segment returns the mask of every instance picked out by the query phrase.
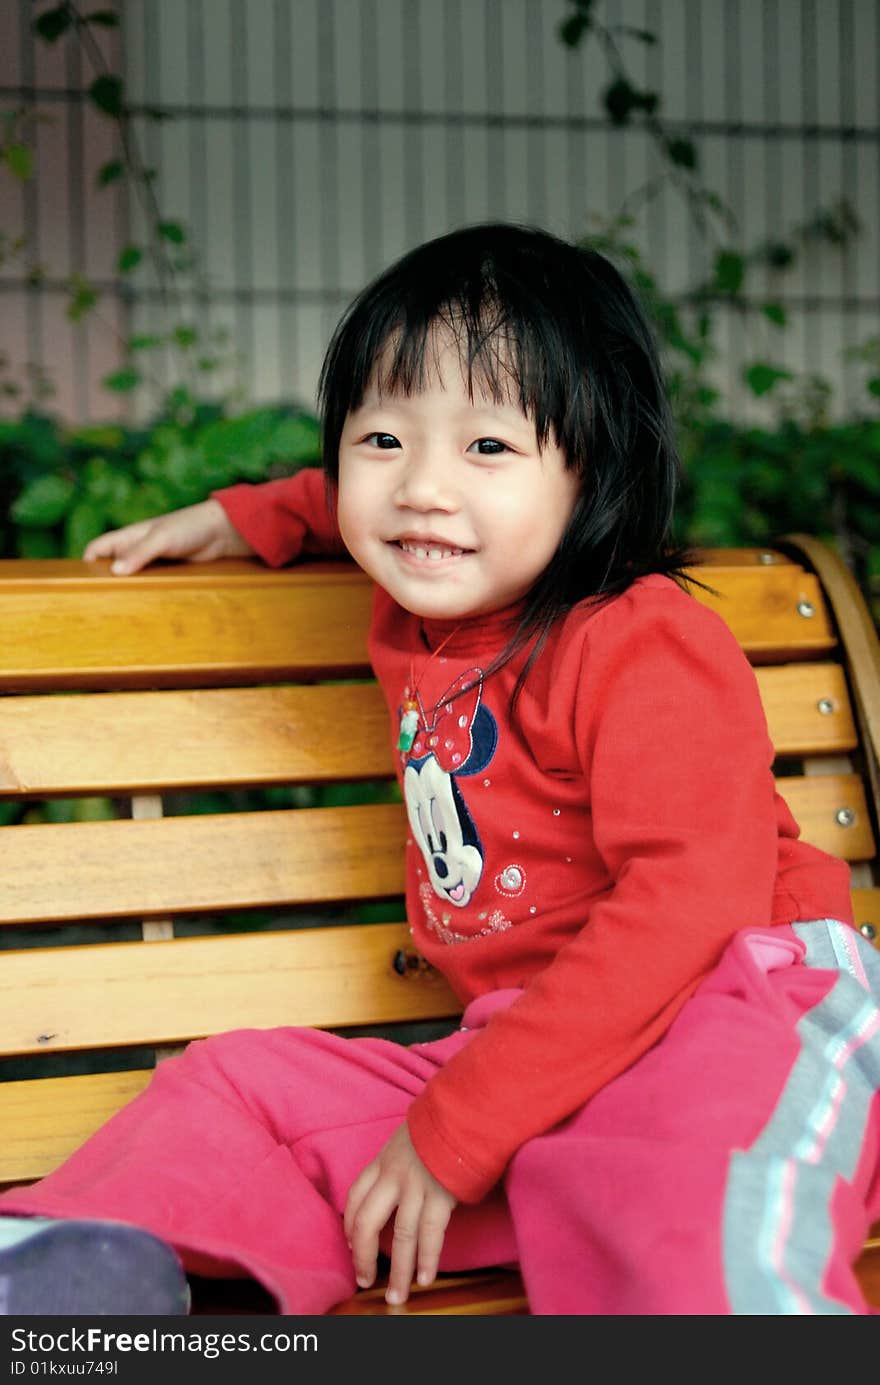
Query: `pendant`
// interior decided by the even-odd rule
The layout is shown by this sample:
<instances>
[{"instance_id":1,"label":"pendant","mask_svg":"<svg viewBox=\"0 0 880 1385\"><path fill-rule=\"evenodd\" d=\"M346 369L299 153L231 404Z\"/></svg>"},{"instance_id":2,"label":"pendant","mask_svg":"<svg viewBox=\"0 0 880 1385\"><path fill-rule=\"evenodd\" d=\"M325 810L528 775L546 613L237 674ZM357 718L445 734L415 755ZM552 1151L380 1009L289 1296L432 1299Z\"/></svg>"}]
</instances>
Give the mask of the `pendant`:
<instances>
[{"instance_id":1,"label":"pendant","mask_svg":"<svg viewBox=\"0 0 880 1385\"><path fill-rule=\"evenodd\" d=\"M399 725L399 735L397 745L398 750L407 753L412 747L418 728L418 711L416 702L408 700L404 702Z\"/></svg>"}]
</instances>

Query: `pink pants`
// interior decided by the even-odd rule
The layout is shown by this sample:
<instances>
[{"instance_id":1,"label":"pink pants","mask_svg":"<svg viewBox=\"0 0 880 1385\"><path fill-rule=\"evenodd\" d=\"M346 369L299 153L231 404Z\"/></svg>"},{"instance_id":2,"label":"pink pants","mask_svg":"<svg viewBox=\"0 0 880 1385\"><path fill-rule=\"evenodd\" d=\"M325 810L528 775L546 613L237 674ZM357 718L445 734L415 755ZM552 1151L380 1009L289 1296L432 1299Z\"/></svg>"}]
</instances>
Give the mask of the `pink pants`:
<instances>
[{"instance_id":1,"label":"pink pants","mask_svg":"<svg viewBox=\"0 0 880 1385\"><path fill-rule=\"evenodd\" d=\"M454 1269L519 1262L534 1314L760 1314L869 1312L851 1270L869 1224L880 1212L880 957L843 923L824 921L739 934L660 1043L565 1122L520 1148L497 1189L481 1205L457 1207L447 1234L441 1268ZM352 1181L405 1117L409 1102L499 1006L510 1003L518 992L496 992L470 1005L461 1030L439 1041L406 1048L381 1039L344 1039L309 1029L238 1031L192 1044L182 1056L161 1063L149 1087L57 1170L32 1188L11 1190L0 1199L1 1212L119 1219L146 1227L176 1247L191 1273L253 1275L272 1292L284 1314L320 1314L355 1290L340 1214Z\"/></svg>"}]
</instances>

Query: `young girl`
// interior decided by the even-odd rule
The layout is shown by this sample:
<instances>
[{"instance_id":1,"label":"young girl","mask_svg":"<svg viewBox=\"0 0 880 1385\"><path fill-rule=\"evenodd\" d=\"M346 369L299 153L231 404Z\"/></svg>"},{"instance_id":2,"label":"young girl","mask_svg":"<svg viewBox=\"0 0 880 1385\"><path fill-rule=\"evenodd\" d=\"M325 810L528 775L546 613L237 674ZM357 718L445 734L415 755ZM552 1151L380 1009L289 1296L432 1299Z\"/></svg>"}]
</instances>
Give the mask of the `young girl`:
<instances>
[{"instance_id":1,"label":"young girl","mask_svg":"<svg viewBox=\"0 0 880 1385\"><path fill-rule=\"evenodd\" d=\"M257 1276L287 1313L320 1313L374 1278L380 1245L390 1256L389 1303L446 1269L518 1262L534 1314L867 1313L850 1266L879 1207L880 960L852 927L847 866L804 843L771 775L773 756L754 676L729 628L681 585L686 555L667 546L678 467L652 337L627 287L607 261L537 230L490 224L454 232L408 254L359 295L336 331L322 371L325 468L255 487L238 485L196 506L103 536L85 551L129 573L158 557L204 559L255 552L272 565L345 548L377 583L370 650L383 689L409 822L407 912L418 949L448 977L465 1007L461 1028L444 1040L408 1047L299 1029L237 1032L206 1040L160 1065L149 1088L40 1185L7 1194L0 1266L12 1312L58 1311L58 1283L77 1265L80 1287L63 1312L143 1312L143 1275L157 1285L157 1312L183 1311L183 1281L168 1246L191 1272Z\"/></svg>"}]
</instances>

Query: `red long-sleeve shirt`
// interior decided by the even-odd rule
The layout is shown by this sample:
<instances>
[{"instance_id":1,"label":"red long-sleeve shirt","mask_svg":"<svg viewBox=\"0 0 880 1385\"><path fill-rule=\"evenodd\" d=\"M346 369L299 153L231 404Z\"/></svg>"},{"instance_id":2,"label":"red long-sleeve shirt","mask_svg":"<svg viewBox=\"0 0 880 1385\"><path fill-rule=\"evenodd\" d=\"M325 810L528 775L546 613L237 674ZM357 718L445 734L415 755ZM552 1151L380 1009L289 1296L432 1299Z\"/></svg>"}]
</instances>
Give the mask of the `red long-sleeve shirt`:
<instances>
[{"instance_id":1,"label":"red long-sleeve shirt","mask_svg":"<svg viewBox=\"0 0 880 1385\"><path fill-rule=\"evenodd\" d=\"M477 1201L497 1181L517 1147L569 1115L658 1040L737 930L817 917L852 919L847 864L798 840L799 829L773 782L773 752L753 671L726 623L665 576L647 576L597 611L583 603L558 622L529 676L512 719L507 706L524 654L484 680L482 675L511 634L509 610L460 623L423 621L377 589L370 638L370 656L389 705L391 742L396 746L406 688L417 684L418 722L409 752L396 752L411 828L407 849L407 917L420 952L446 975L463 1003L497 988L523 988L424 1089L407 1115L411 1138L426 1167L460 1200ZM238 486L216 494L235 526L269 564L282 565L302 553L343 551L319 471L259 486Z\"/></svg>"}]
</instances>

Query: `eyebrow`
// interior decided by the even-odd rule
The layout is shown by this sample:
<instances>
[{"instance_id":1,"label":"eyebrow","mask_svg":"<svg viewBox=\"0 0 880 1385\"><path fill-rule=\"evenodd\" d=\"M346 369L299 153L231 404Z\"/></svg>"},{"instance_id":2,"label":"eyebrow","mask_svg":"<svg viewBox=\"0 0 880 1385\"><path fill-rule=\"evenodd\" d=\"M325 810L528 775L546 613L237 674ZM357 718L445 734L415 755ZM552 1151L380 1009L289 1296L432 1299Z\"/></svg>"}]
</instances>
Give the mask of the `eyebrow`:
<instances>
[{"instance_id":1,"label":"eyebrow","mask_svg":"<svg viewBox=\"0 0 880 1385\"><path fill-rule=\"evenodd\" d=\"M533 422L516 403L497 403L483 396L472 404L464 405L459 410L461 418L483 417L508 422L508 426L519 425L534 428ZM415 404L419 398L418 393L410 396L400 393L381 396L372 393L364 396L361 402L351 412L358 413L369 410L390 409L399 409L405 412L408 405Z\"/></svg>"}]
</instances>

